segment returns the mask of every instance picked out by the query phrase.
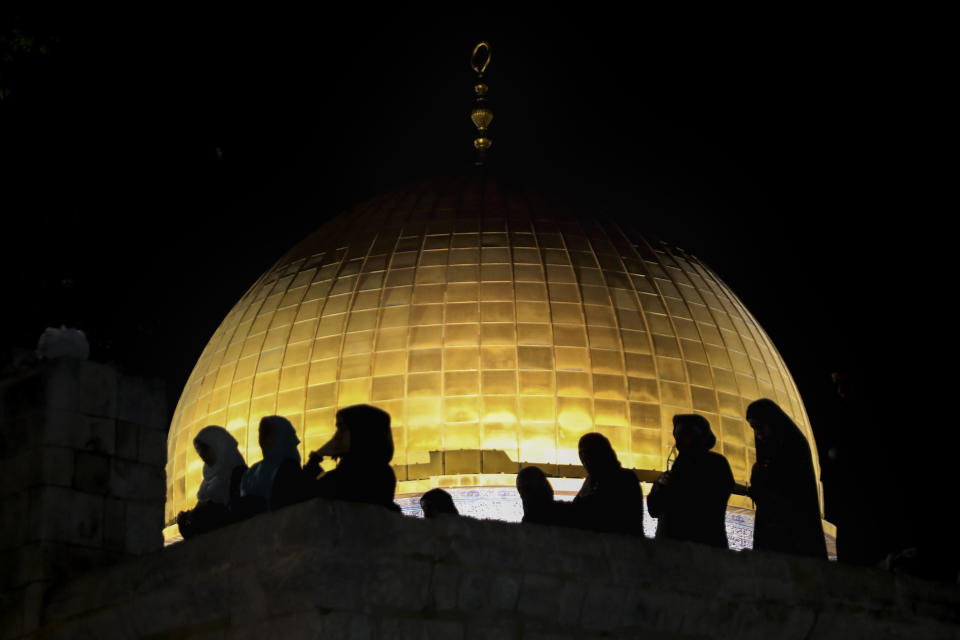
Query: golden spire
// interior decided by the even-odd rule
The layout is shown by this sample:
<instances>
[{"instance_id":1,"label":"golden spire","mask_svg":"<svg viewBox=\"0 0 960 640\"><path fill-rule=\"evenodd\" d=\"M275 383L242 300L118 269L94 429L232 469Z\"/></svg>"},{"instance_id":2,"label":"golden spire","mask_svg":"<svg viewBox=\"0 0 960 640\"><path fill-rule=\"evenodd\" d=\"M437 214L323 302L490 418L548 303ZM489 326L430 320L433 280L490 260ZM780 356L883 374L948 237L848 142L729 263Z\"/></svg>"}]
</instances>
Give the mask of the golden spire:
<instances>
[{"instance_id":1,"label":"golden spire","mask_svg":"<svg viewBox=\"0 0 960 640\"><path fill-rule=\"evenodd\" d=\"M486 96L489 87L483 82L484 73L491 60L491 48L487 42L482 41L474 47L471 57L471 67L477 74L477 82L474 88L476 95L476 102L471 114L471 118L478 131L474 143L477 152L476 166L484 165L487 150L491 147L492 141L487 135L487 130L493 118L493 113L488 106Z\"/></svg>"}]
</instances>

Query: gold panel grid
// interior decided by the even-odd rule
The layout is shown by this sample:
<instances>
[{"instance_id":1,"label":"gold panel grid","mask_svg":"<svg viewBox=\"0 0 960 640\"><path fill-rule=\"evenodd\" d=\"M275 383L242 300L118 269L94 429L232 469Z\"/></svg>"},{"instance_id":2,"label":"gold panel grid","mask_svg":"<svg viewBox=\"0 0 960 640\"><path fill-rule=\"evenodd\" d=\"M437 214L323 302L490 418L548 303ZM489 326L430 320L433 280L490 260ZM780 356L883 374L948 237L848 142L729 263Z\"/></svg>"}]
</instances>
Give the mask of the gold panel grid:
<instances>
[{"instance_id":1,"label":"gold panel grid","mask_svg":"<svg viewBox=\"0 0 960 640\"><path fill-rule=\"evenodd\" d=\"M663 470L672 442L672 416L679 412L698 412L710 422L738 483L746 483L755 454L744 412L750 401L766 396L778 402L813 443L807 415L789 372L768 336L727 286L697 259L665 245L652 245L633 229L580 212L535 193L512 193L490 180L479 178L421 183L404 192L380 196L331 221L286 254L235 305L210 340L184 388L171 425L168 445L166 522L194 503L202 468L190 442L207 424L221 424L234 434L249 464L260 459L256 428L261 417L277 412L290 418L299 432L304 456L332 435L337 408L366 401L392 413L398 479L413 481L442 474L444 464L455 465L458 473L477 474L523 464L578 465L577 442L582 433L597 431L607 435L626 467Z\"/></svg>"}]
</instances>

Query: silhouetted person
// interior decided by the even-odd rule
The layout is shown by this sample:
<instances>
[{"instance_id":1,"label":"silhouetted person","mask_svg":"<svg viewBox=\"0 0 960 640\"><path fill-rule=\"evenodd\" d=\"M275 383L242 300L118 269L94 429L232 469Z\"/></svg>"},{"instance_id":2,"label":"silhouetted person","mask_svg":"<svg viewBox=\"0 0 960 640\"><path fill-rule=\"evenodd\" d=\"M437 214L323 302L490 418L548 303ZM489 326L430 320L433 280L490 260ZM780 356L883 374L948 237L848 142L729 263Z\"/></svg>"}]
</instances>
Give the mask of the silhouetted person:
<instances>
[{"instance_id":1,"label":"silhouetted person","mask_svg":"<svg viewBox=\"0 0 960 640\"><path fill-rule=\"evenodd\" d=\"M441 515L460 515L454 503L452 496L445 490L438 488L434 488L424 493L420 499L420 504L424 518L431 519Z\"/></svg>"},{"instance_id":2,"label":"silhouetted person","mask_svg":"<svg viewBox=\"0 0 960 640\"><path fill-rule=\"evenodd\" d=\"M903 500L897 485L880 492L876 489L884 484L891 465L888 453L890 439L884 428L885 418L875 415L864 389L864 377L859 371L848 369L832 374L840 402L837 412L839 416L826 466L829 471L828 496L832 520L837 526L837 559L841 562L866 566L875 565L897 547L898 540L890 515L890 506Z\"/></svg>"},{"instance_id":3,"label":"silhouetted person","mask_svg":"<svg viewBox=\"0 0 960 640\"><path fill-rule=\"evenodd\" d=\"M241 494L236 511L243 517L252 515L267 510L272 510L305 500L309 496L307 479L300 467L299 439L293 426L287 419L280 416L268 416L262 418L259 425L258 436L263 458L244 473L241 483Z\"/></svg>"},{"instance_id":4,"label":"silhouetted person","mask_svg":"<svg viewBox=\"0 0 960 640\"><path fill-rule=\"evenodd\" d=\"M660 475L647 497L647 505L651 516L658 518L656 537L691 541L724 548L728 547L725 522L726 506L735 481L729 465L723 455L709 450L717 443L707 420L701 416L693 414L680 414L673 417L673 431L678 455L671 469Z\"/></svg>"},{"instance_id":5,"label":"silhouetted person","mask_svg":"<svg viewBox=\"0 0 960 640\"><path fill-rule=\"evenodd\" d=\"M753 546L754 550L769 550L826 559L826 547L822 529L816 481L809 444L799 429L777 404L768 399L761 399L749 404L746 419L754 431L757 459L752 469L749 492L756 505Z\"/></svg>"},{"instance_id":6,"label":"silhouetted person","mask_svg":"<svg viewBox=\"0 0 960 640\"><path fill-rule=\"evenodd\" d=\"M562 526L576 526L577 519L574 513L574 507L571 503L559 502L554 499L554 492L548 479L540 467L530 466L520 470L517 476L516 486L523 504L524 514L521 522L538 524Z\"/></svg>"},{"instance_id":7,"label":"silhouetted person","mask_svg":"<svg viewBox=\"0 0 960 640\"><path fill-rule=\"evenodd\" d=\"M637 476L633 472L623 469L608 439L599 433L588 433L581 437L578 446L580 459L587 473L587 477L573 502L580 525L584 528L604 532L614 532L642 536L643 532L643 496Z\"/></svg>"},{"instance_id":8,"label":"silhouetted person","mask_svg":"<svg viewBox=\"0 0 960 640\"><path fill-rule=\"evenodd\" d=\"M319 449L311 453L305 471L311 478L321 477L313 482L312 495L323 498L381 505L391 510L399 512L399 508L393 501L396 485L396 477L390 465L394 450L389 413L369 405L354 405L339 410L336 415L336 431L333 437ZM338 459L337 468L323 474L320 464L325 456Z\"/></svg>"},{"instance_id":9,"label":"silhouetted person","mask_svg":"<svg viewBox=\"0 0 960 640\"><path fill-rule=\"evenodd\" d=\"M180 512L177 517L178 527L182 536L188 538L204 533L228 524L234 520L231 507L236 502L240 492L240 483L247 466L239 450L237 440L221 426L205 426L193 440L195 450L204 463L203 470L203 479L197 493L198 504L192 510Z\"/></svg>"}]
</instances>

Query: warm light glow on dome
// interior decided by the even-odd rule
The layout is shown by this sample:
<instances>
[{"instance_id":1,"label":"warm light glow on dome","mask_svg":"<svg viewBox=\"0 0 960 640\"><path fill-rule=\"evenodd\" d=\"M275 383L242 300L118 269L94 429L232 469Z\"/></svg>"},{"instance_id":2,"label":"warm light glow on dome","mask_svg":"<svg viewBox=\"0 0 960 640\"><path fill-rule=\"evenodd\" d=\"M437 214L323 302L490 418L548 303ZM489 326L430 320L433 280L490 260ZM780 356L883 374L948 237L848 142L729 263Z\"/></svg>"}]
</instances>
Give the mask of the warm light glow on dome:
<instances>
[{"instance_id":1,"label":"warm light glow on dome","mask_svg":"<svg viewBox=\"0 0 960 640\"><path fill-rule=\"evenodd\" d=\"M281 414L297 426L304 453L319 447L334 431L334 413L339 407L366 402L384 408L393 418L398 493L420 492L431 486L506 486L522 463L536 463L553 477L581 477L576 441L593 429L608 436L624 465L639 470L662 471L673 443L671 416L683 412L701 412L710 422L738 483L746 484L754 457L752 433L743 418L748 402L765 396L778 402L813 443L808 420L793 380L769 338L735 295L704 264L679 250L646 242L636 231L531 193L510 193L491 180L475 178L440 183L430 182L373 199L326 224L280 259L236 304L206 346L183 391L169 432L167 522L194 503L203 465L191 447L194 435L207 424L222 424L236 437L249 464L260 459L256 427L262 415Z\"/></svg>"}]
</instances>

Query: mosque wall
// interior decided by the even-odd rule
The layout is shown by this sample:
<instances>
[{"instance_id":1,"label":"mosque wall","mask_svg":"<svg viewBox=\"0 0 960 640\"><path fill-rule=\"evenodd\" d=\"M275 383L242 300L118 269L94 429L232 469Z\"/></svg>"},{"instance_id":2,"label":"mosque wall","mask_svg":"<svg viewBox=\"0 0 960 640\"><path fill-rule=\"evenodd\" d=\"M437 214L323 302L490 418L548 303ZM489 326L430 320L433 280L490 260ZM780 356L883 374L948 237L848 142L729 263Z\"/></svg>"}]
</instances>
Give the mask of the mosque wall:
<instances>
[{"instance_id":1,"label":"mosque wall","mask_svg":"<svg viewBox=\"0 0 960 640\"><path fill-rule=\"evenodd\" d=\"M298 637L369 639L421 639L712 638L956 638L960 632L960 589L826 562L767 553L722 551L695 544L632 538L555 528L459 518L432 520L405 518L373 506L314 500L264 515L81 578L52 591L43 612L43 627L33 638L106 637L199 638Z\"/></svg>"}]
</instances>

